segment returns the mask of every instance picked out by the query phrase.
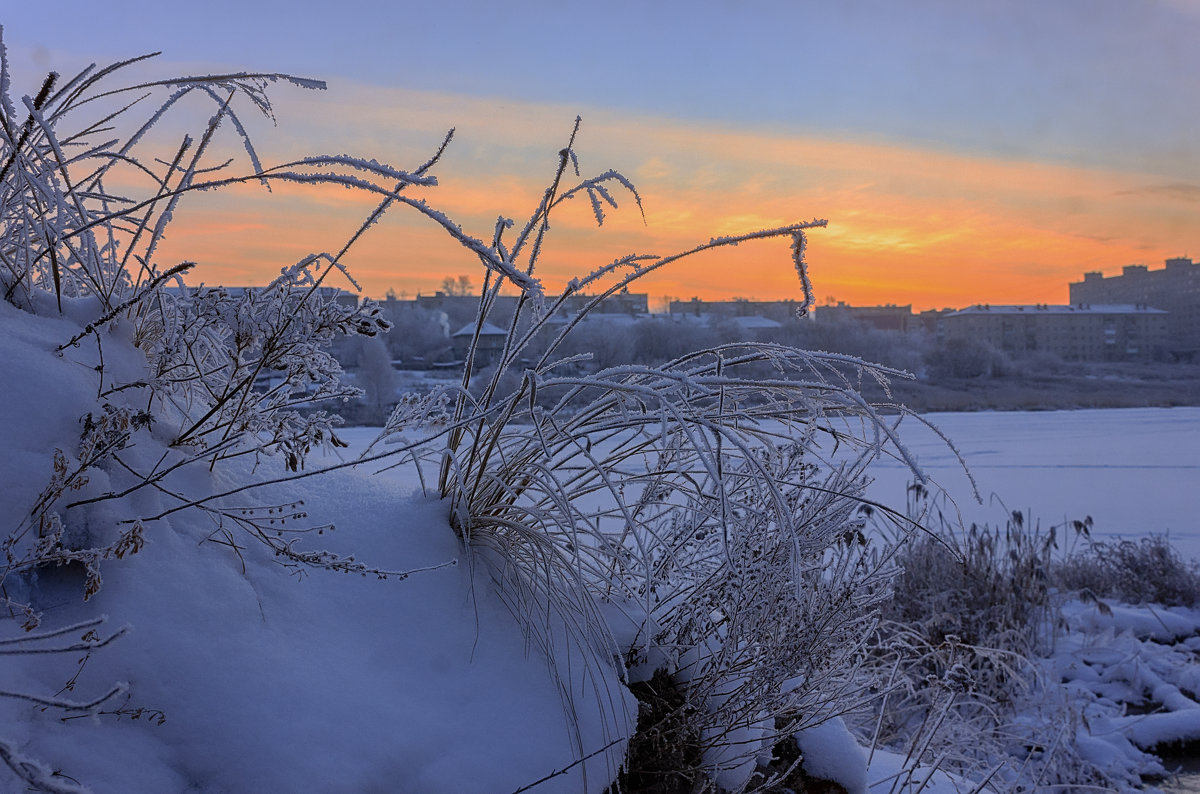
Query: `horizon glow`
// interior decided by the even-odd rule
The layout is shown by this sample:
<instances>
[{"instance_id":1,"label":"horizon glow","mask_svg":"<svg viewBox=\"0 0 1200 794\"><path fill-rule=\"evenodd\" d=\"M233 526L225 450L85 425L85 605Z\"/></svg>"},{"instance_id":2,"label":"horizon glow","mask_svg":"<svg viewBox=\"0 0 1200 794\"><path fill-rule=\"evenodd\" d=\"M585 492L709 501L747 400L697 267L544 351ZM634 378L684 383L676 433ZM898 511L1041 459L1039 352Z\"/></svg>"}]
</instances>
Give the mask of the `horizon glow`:
<instances>
[{"instance_id":1,"label":"horizon glow","mask_svg":"<svg viewBox=\"0 0 1200 794\"><path fill-rule=\"evenodd\" d=\"M746 7L666 3L650 10L617 1L605 10L519 2L506 12L475 2L457 4L453 36L417 35L451 12L426 8L388 8L351 0L332 17L307 3L216 4L244 21L229 27L218 13L182 18L175 9L117 0L103 13L81 2L67 2L53 38L46 38L34 8L6 10L4 35L18 95L32 92L47 67L71 74L81 66L161 48L168 52L145 70L156 77L237 69L276 69L328 79L329 91L316 94L277 84L271 94L280 126L256 122L251 131L266 164L305 154L344 152L410 168L425 160L452 125L459 133L436 172L441 185L421 194L480 239L489 239L498 214L523 222L540 197L577 113L584 119L576 150L585 177L614 167L634 181L645 203L646 224L628 196L597 230L585 200L559 210L538 272L550 292L625 253L671 254L711 238L820 217L830 226L809 233L808 262L818 301L911 305L917 310L977 303L1066 303L1068 283L1095 269L1110 274L1133 262L1154 267L1195 247L1200 196L1200 149L1191 141L1200 125L1200 64L1191 55L1200 25L1200 5L1190 0L1149 0L1134 11L1116 0L1069 0L1049 6L1014 1L968 7L939 0L918 0L903 9L872 0L826 6L778 2ZM260 285L309 252L337 250L375 204L371 198L288 186L268 195L254 186L186 198L168 232L158 264L198 260L190 281ZM367 296L434 291L446 275L482 280L478 262L427 221L398 206L351 251L346 263ZM784 239L699 255L633 287L660 297L794 299L801 294ZM208 117L205 109L180 114L193 129ZM224 150L238 157L241 145L227 133Z\"/></svg>"},{"instance_id":2,"label":"horizon glow","mask_svg":"<svg viewBox=\"0 0 1200 794\"><path fill-rule=\"evenodd\" d=\"M622 208L609 211L600 229L584 199L558 209L538 273L551 290L628 252L675 253L715 236L742 233L816 217L829 219L829 228L810 231L808 257L819 301L834 298L856 304L912 304L915 309L955 307L979 303L1065 303L1068 284L1092 269L1111 273L1130 263L1157 265L1170 256L1185 255L1192 235L1190 201L1171 196L1154 176L930 151L910 147L681 127L670 120L622 117L597 111L595 122L585 117L576 147L585 176L615 167L634 181L644 201L645 225L631 197L613 190ZM196 276L210 283L262 283L311 250L336 250L374 206L374 199L339 190L315 191L290 185L269 195L253 186L187 200L163 248L163 256L201 260ZM571 124L556 107L510 106L501 114L492 109L486 130L464 125L437 169L440 185L419 194L482 239L489 238L498 214L523 222L540 198ZM380 297L390 288L402 293L433 292L446 275L468 274L479 285L479 263L431 223L407 208L397 207L352 250L346 262L368 296ZM801 295L784 239L703 254L647 279L637 290L672 297L783 299ZM466 97L396 96L397 108L457 103L469 118L480 112ZM405 159L391 164L409 168L424 160L441 136L429 128L427 150L405 139ZM345 118L334 96L303 98L310 110L332 99L328 112Z\"/></svg>"}]
</instances>

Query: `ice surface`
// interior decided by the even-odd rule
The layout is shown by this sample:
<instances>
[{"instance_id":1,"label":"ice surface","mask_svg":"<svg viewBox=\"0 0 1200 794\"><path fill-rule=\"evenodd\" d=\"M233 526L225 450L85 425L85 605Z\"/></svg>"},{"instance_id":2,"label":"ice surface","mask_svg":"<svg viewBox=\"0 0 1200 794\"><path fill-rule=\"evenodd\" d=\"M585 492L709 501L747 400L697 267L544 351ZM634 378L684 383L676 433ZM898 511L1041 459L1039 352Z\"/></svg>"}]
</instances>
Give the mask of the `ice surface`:
<instances>
[{"instance_id":1,"label":"ice surface","mask_svg":"<svg viewBox=\"0 0 1200 794\"><path fill-rule=\"evenodd\" d=\"M970 485L950 450L936 435L913 420L902 422L900 435L923 469L952 495L967 522L1002 524L1009 511L1018 510L1044 527L1092 516L1095 537L1135 537L1151 533L1168 533L1172 542L1186 556L1200 559L1200 488L1200 407L1178 407L1036 412L988 412L931 414L926 417L946 433L962 452L984 498L983 506L973 502ZM875 500L903 507L906 484L912 479L900 462L886 459L873 466L875 480L868 493Z\"/></svg>"}]
</instances>

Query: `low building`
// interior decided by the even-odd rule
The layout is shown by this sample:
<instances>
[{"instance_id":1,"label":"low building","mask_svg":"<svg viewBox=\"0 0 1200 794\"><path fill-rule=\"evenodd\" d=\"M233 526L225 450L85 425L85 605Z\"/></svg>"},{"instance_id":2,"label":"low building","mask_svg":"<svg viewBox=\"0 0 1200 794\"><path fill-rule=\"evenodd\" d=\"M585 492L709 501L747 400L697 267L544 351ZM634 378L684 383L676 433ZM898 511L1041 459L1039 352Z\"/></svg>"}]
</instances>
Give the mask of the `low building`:
<instances>
[{"instance_id":1,"label":"low building","mask_svg":"<svg viewBox=\"0 0 1200 794\"><path fill-rule=\"evenodd\" d=\"M1067 305L998 305L980 304L945 315L941 319L945 342L957 338L987 344L999 350L1018 355L1039 351L1049 352L1067 360L1086 361L1114 361L1147 360L1163 355L1168 339L1167 312L1139 304L1080 304Z\"/></svg>"},{"instance_id":2,"label":"low building","mask_svg":"<svg viewBox=\"0 0 1200 794\"><path fill-rule=\"evenodd\" d=\"M704 315L729 318L750 317L762 317L781 324L797 318L801 302L796 300L757 301L740 298L722 301L705 301L694 297L687 301L673 300L668 303L668 312L672 317L688 316L697 317Z\"/></svg>"},{"instance_id":3,"label":"low building","mask_svg":"<svg viewBox=\"0 0 1200 794\"><path fill-rule=\"evenodd\" d=\"M944 342L945 335L943 318L958 310L950 308L924 310L915 316L915 323L917 328L924 331L929 337L938 343Z\"/></svg>"},{"instance_id":4,"label":"low building","mask_svg":"<svg viewBox=\"0 0 1200 794\"><path fill-rule=\"evenodd\" d=\"M853 306L840 301L817 307L814 312L816 322L824 322L851 319L863 325L886 331L905 333L916 330L920 327L917 318L913 314L911 304L902 306L891 304L872 306Z\"/></svg>"},{"instance_id":5,"label":"low building","mask_svg":"<svg viewBox=\"0 0 1200 794\"><path fill-rule=\"evenodd\" d=\"M649 314L649 293L618 292L604 298L592 309L591 313L610 315L621 315L643 317ZM560 308L560 312L569 315L573 315L581 311L598 298L594 295L579 293L567 297ZM555 297L551 295L547 300L552 301Z\"/></svg>"},{"instance_id":6,"label":"low building","mask_svg":"<svg viewBox=\"0 0 1200 794\"><path fill-rule=\"evenodd\" d=\"M476 342L474 363L477 367L484 367L490 365L502 355L507 339L507 331L485 321L479 329L478 341ZM471 345L475 335L475 324L471 323L464 326L451 336L455 357L460 361L465 360L470 351Z\"/></svg>"}]
</instances>

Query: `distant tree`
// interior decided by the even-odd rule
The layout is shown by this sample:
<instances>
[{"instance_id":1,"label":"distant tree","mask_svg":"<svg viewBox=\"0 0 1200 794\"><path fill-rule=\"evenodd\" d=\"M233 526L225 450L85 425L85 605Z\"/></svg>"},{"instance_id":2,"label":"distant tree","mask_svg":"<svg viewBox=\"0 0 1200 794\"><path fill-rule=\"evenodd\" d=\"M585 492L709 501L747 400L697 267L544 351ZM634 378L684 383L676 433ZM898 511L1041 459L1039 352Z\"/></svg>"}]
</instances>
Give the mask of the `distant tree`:
<instances>
[{"instance_id":1,"label":"distant tree","mask_svg":"<svg viewBox=\"0 0 1200 794\"><path fill-rule=\"evenodd\" d=\"M568 355L586 354L592 358L583 366L585 370L592 371L625 364L634 363L637 351L629 326L617 326L607 322L584 322L575 329L568 343L563 348L564 353Z\"/></svg>"},{"instance_id":2,"label":"distant tree","mask_svg":"<svg viewBox=\"0 0 1200 794\"><path fill-rule=\"evenodd\" d=\"M715 330L699 324L654 318L639 321L631 329L634 339L634 344L639 363L654 364L664 363L695 350L713 346L724 340L719 338Z\"/></svg>"},{"instance_id":3,"label":"distant tree","mask_svg":"<svg viewBox=\"0 0 1200 794\"><path fill-rule=\"evenodd\" d=\"M474 294L475 290L468 275L460 275L456 278L452 276L447 276L443 279L441 291L446 295L451 296L469 296Z\"/></svg>"},{"instance_id":4,"label":"distant tree","mask_svg":"<svg viewBox=\"0 0 1200 794\"><path fill-rule=\"evenodd\" d=\"M928 340L922 335L879 329L850 317L838 317L814 322L797 319L786 324L779 336L780 341L810 349L844 354L909 371L919 370Z\"/></svg>"},{"instance_id":5,"label":"distant tree","mask_svg":"<svg viewBox=\"0 0 1200 794\"><path fill-rule=\"evenodd\" d=\"M387 411L395 400L398 382L396 374L391 364L391 357L387 347L381 337L377 336L363 340L357 376L358 385L363 389L364 394L362 399L368 409L373 420L382 421Z\"/></svg>"},{"instance_id":6,"label":"distant tree","mask_svg":"<svg viewBox=\"0 0 1200 794\"><path fill-rule=\"evenodd\" d=\"M924 358L930 379L966 379L1003 376L1008 371L1008 363L1004 355L990 346L976 341L962 338L951 338L942 346L927 353Z\"/></svg>"}]
</instances>

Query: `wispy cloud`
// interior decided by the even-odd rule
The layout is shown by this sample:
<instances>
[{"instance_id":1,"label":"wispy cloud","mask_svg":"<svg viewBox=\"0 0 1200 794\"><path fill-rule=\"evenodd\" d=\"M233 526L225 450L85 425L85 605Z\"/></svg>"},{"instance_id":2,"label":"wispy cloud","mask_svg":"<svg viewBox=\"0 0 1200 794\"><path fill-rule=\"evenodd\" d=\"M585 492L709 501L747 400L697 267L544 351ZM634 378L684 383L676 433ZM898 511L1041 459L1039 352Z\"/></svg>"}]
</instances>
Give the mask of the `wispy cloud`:
<instances>
[{"instance_id":1,"label":"wispy cloud","mask_svg":"<svg viewBox=\"0 0 1200 794\"><path fill-rule=\"evenodd\" d=\"M899 302L925 306L1010 301L1047 302L1066 300L1066 285L1086 270L1114 269L1131 261L1151 261L1194 246L1190 204L1200 198L1200 185L1148 182L1146 175L1083 169L909 147L877 141L837 139L768 129L752 131L584 108L336 84L324 97L280 96L277 101L283 138L273 146L260 130L260 148L285 157L312 150L370 154L401 168L423 162L448 126L458 125L457 139L438 169L440 186L425 193L431 204L449 213L480 238L488 238L499 214L522 220L536 206L577 111L585 117L577 147L586 176L616 166L634 179L646 205L645 225L630 200L597 231L585 199L564 208L554 223L541 274L551 286L628 252L669 253L717 236L818 217L829 218L830 228L813 234L809 251L819 292L854 302ZM180 216L171 251L240 272L246 282L264 281L311 248L336 249L372 204L347 192L288 188L267 199L243 189ZM352 252L351 266L372 296L394 287L410 291L434 289L444 274L471 273L478 267L469 255L426 220L399 207ZM749 245L699 258L646 283L651 291L682 296L793 296L798 291L785 243ZM281 232L274 238L246 225L250 216Z\"/></svg>"},{"instance_id":2,"label":"wispy cloud","mask_svg":"<svg viewBox=\"0 0 1200 794\"><path fill-rule=\"evenodd\" d=\"M1200 202L1200 184L1185 182L1171 182L1146 185L1136 188L1119 191L1118 195L1127 196L1155 196L1177 201L1193 203Z\"/></svg>"}]
</instances>

